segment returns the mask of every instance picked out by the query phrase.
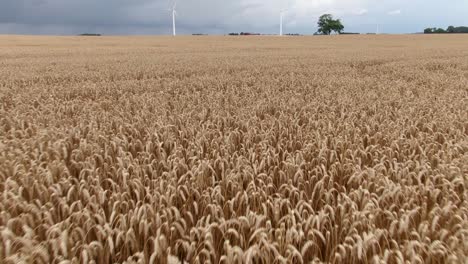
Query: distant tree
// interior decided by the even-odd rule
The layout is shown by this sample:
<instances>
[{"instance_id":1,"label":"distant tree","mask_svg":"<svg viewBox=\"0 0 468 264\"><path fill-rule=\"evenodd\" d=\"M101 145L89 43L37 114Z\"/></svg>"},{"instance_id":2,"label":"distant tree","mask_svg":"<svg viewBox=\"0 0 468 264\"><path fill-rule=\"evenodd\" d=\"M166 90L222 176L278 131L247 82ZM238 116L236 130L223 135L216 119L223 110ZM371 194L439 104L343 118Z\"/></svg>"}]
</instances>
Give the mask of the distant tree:
<instances>
[{"instance_id":1,"label":"distant tree","mask_svg":"<svg viewBox=\"0 0 468 264\"><path fill-rule=\"evenodd\" d=\"M463 27L465 26L458 27L450 26L446 29L448 30L445 30L441 28L426 28L424 31L425 34L431 34L438 33L436 34L449 33L468 33L468 27Z\"/></svg>"},{"instance_id":2,"label":"distant tree","mask_svg":"<svg viewBox=\"0 0 468 264\"><path fill-rule=\"evenodd\" d=\"M426 28L424 31L425 34L430 34L434 33L434 32L433 28Z\"/></svg>"},{"instance_id":3,"label":"distant tree","mask_svg":"<svg viewBox=\"0 0 468 264\"><path fill-rule=\"evenodd\" d=\"M468 33L468 27L464 26L460 26L462 27L457 27L454 29L454 33Z\"/></svg>"},{"instance_id":4,"label":"distant tree","mask_svg":"<svg viewBox=\"0 0 468 264\"><path fill-rule=\"evenodd\" d=\"M331 14L324 14L319 18L318 25L318 33L326 35L330 35L333 32L341 33L344 29L344 27L339 18L335 20Z\"/></svg>"}]
</instances>

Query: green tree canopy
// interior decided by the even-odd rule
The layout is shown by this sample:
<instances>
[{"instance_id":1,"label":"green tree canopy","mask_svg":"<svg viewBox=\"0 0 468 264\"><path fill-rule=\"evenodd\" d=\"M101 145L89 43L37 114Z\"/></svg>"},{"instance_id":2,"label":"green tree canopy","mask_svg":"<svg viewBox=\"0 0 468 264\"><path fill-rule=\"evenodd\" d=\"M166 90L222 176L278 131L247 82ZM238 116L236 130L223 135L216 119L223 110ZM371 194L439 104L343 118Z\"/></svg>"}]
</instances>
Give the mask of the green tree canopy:
<instances>
[{"instance_id":1,"label":"green tree canopy","mask_svg":"<svg viewBox=\"0 0 468 264\"><path fill-rule=\"evenodd\" d=\"M436 34L447 33L468 33L468 27L461 26L459 27L450 26L445 30L441 28L426 28L424 31L425 34L431 34L438 33Z\"/></svg>"},{"instance_id":2,"label":"green tree canopy","mask_svg":"<svg viewBox=\"0 0 468 264\"><path fill-rule=\"evenodd\" d=\"M449 33L455 33L455 27L453 26L449 26L446 31Z\"/></svg>"},{"instance_id":3,"label":"green tree canopy","mask_svg":"<svg viewBox=\"0 0 468 264\"><path fill-rule=\"evenodd\" d=\"M341 33L344 29L344 27L339 18L335 20L331 14L324 14L319 18L318 25L318 33L326 35L330 35L333 32Z\"/></svg>"},{"instance_id":4,"label":"green tree canopy","mask_svg":"<svg viewBox=\"0 0 468 264\"><path fill-rule=\"evenodd\" d=\"M456 27L455 29L455 33L468 33L468 27L464 26L460 27Z\"/></svg>"},{"instance_id":5,"label":"green tree canopy","mask_svg":"<svg viewBox=\"0 0 468 264\"><path fill-rule=\"evenodd\" d=\"M426 28L424 31L425 34L430 34L434 33L434 28Z\"/></svg>"}]
</instances>

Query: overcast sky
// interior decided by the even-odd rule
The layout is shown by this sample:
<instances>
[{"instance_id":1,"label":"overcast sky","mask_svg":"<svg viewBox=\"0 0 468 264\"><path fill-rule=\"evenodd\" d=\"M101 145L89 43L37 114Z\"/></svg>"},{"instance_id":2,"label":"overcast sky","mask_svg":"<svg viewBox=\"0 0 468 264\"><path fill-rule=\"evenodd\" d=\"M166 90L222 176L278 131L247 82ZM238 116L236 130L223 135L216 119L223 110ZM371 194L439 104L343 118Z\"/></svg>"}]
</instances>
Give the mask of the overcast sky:
<instances>
[{"instance_id":1,"label":"overcast sky","mask_svg":"<svg viewBox=\"0 0 468 264\"><path fill-rule=\"evenodd\" d=\"M288 8L284 21L284 32L310 34L315 32L317 18L324 13L330 13L343 20L346 32L375 32L378 24L382 33L406 33L421 32L426 27L468 26L468 0L177 0L177 29L180 34L202 33L219 34L242 31L268 33L277 33L279 25L279 11ZM171 34L171 9L173 1L169 0L0 0L0 34L61 34L70 35L82 33L100 33L109 35L132 34L142 35L151 34Z\"/></svg>"}]
</instances>

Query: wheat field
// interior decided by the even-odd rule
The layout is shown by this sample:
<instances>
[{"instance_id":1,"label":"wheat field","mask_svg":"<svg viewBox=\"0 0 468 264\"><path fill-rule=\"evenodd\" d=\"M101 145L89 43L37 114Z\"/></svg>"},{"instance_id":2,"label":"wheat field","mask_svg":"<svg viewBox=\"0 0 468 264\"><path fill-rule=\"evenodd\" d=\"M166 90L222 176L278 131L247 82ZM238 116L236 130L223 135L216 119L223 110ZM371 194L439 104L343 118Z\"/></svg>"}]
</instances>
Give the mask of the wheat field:
<instances>
[{"instance_id":1,"label":"wheat field","mask_svg":"<svg viewBox=\"0 0 468 264\"><path fill-rule=\"evenodd\" d=\"M376 263L467 263L468 246L468 35L288 37L62 37L0 36L0 263Z\"/></svg>"}]
</instances>

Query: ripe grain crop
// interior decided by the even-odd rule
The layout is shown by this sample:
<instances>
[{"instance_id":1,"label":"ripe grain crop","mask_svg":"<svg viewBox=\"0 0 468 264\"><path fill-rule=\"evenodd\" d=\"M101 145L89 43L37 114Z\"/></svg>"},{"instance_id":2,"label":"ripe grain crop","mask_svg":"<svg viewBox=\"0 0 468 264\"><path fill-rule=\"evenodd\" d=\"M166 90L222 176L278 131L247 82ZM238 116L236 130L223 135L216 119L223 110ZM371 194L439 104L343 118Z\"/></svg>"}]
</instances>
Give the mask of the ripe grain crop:
<instances>
[{"instance_id":1,"label":"ripe grain crop","mask_svg":"<svg viewBox=\"0 0 468 264\"><path fill-rule=\"evenodd\" d=\"M468 36L425 36L400 36L264 37L52 37L0 36L0 263L398 263L464 263L468 255Z\"/></svg>"}]
</instances>

